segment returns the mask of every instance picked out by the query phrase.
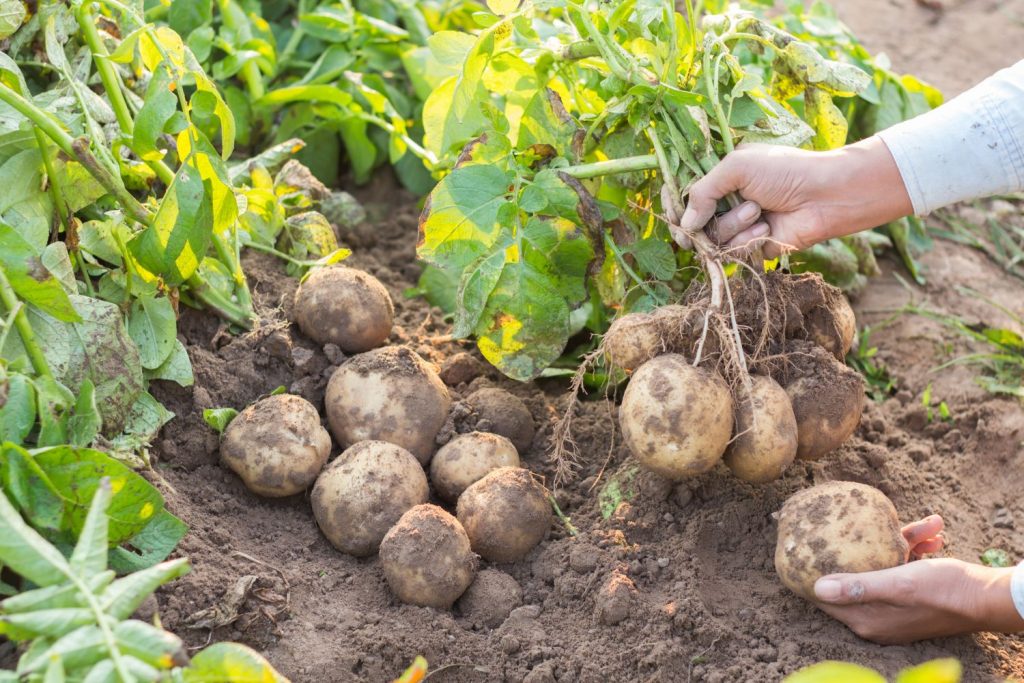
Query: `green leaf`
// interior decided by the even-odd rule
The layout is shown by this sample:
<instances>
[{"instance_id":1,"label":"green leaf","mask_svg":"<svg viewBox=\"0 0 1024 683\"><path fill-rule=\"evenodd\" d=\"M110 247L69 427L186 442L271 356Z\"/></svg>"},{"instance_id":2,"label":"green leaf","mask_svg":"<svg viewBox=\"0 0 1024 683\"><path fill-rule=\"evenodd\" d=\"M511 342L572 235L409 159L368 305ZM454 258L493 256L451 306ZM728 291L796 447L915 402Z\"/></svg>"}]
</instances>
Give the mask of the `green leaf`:
<instances>
[{"instance_id":1,"label":"green leaf","mask_svg":"<svg viewBox=\"0 0 1024 683\"><path fill-rule=\"evenodd\" d=\"M897 677L895 683L960 683L962 674L962 666L958 659L952 658L944 658L930 661L920 665L902 670Z\"/></svg>"},{"instance_id":2,"label":"green leaf","mask_svg":"<svg viewBox=\"0 0 1024 683\"><path fill-rule=\"evenodd\" d=\"M106 569L109 521L107 510L111 501L111 481L104 477L96 488L84 522L78 536L78 540L70 558L70 564L73 571L81 577L90 577Z\"/></svg>"},{"instance_id":3,"label":"green leaf","mask_svg":"<svg viewBox=\"0 0 1024 683\"><path fill-rule=\"evenodd\" d=\"M23 641L38 637L58 638L75 629L94 623L95 619L91 609L80 607L56 608L17 614L0 615L0 633L15 641Z\"/></svg>"},{"instance_id":4,"label":"green leaf","mask_svg":"<svg viewBox=\"0 0 1024 683\"><path fill-rule=\"evenodd\" d=\"M816 131L813 140L814 150L827 150L836 149L843 146L846 142L848 127L846 120L833 102L831 96L825 91L815 88L809 88L804 92L805 104L805 118Z\"/></svg>"},{"instance_id":5,"label":"green leaf","mask_svg":"<svg viewBox=\"0 0 1024 683\"><path fill-rule=\"evenodd\" d=\"M230 423L237 415L239 411L233 408L214 408L203 410L203 419L208 425L219 433L222 433Z\"/></svg>"},{"instance_id":6,"label":"green leaf","mask_svg":"<svg viewBox=\"0 0 1024 683\"><path fill-rule=\"evenodd\" d=\"M783 683L886 683L886 679L874 670L856 664L834 661L826 661L803 668L783 679Z\"/></svg>"},{"instance_id":7,"label":"green leaf","mask_svg":"<svg viewBox=\"0 0 1024 683\"><path fill-rule=\"evenodd\" d=\"M0 561L10 569L41 587L62 583L72 570L62 554L25 523L18 511L12 505L6 496L0 491Z\"/></svg>"},{"instance_id":8,"label":"green leaf","mask_svg":"<svg viewBox=\"0 0 1024 683\"><path fill-rule=\"evenodd\" d=\"M32 382L23 374L9 374L6 380L6 398L0 409L0 441L12 441L18 443L23 442L35 425L36 417L36 391Z\"/></svg>"},{"instance_id":9,"label":"green leaf","mask_svg":"<svg viewBox=\"0 0 1024 683\"><path fill-rule=\"evenodd\" d=\"M99 596L99 603L104 612L115 619L125 619L135 612L148 596L161 586L187 573L190 569L189 559L179 558L136 571L113 582Z\"/></svg>"},{"instance_id":10,"label":"green leaf","mask_svg":"<svg viewBox=\"0 0 1024 683\"><path fill-rule=\"evenodd\" d=\"M33 612L52 609L75 607L81 606L81 593L78 587L73 584L66 583L25 591L4 600L0 604L0 610L8 614ZM98 593L104 590L115 579L115 573L109 570L85 579L85 583L89 590Z\"/></svg>"},{"instance_id":11,"label":"green leaf","mask_svg":"<svg viewBox=\"0 0 1024 683\"><path fill-rule=\"evenodd\" d=\"M193 369L186 347L175 337L174 347L164 362L158 367L145 373L146 379L151 380L158 379L172 381L184 387L191 386L194 382Z\"/></svg>"},{"instance_id":12,"label":"green leaf","mask_svg":"<svg viewBox=\"0 0 1024 683\"><path fill-rule=\"evenodd\" d=\"M21 0L2 0L0 3L0 40L5 39L12 35L26 20L28 11L25 3Z\"/></svg>"},{"instance_id":13,"label":"green leaf","mask_svg":"<svg viewBox=\"0 0 1024 683\"><path fill-rule=\"evenodd\" d=\"M1004 550L996 548L989 548L982 553L979 558L982 564L991 567L1004 568L1012 566L1013 562L1009 554Z\"/></svg>"},{"instance_id":14,"label":"green leaf","mask_svg":"<svg viewBox=\"0 0 1024 683\"><path fill-rule=\"evenodd\" d=\"M143 662L159 669L170 668L171 664L182 664L188 661L182 641L175 635L162 629L138 620L126 620L116 624L112 630L119 647L124 653L135 657Z\"/></svg>"},{"instance_id":15,"label":"green leaf","mask_svg":"<svg viewBox=\"0 0 1024 683\"><path fill-rule=\"evenodd\" d=\"M179 34L188 38L193 31L210 23L212 19L212 0L178 0L169 4L168 11L168 25Z\"/></svg>"},{"instance_id":16,"label":"green leaf","mask_svg":"<svg viewBox=\"0 0 1024 683\"><path fill-rule=\"evenodd\" d=\"M70 444L77 446L89 446L100 433L102 426L102 419L96 402L94 385L88 378L83 381L71 415L68 419L68 440Z\"/></svg>"},{"instance_id":17,"label":"green leaf","mask_svg":"<svg viewBox=\"0 0 1024 683\"><path fill-rule=\"evenodd\" d=\"M498 15L506 15L511 13L518 9L521 0L487 0L487 7L493 12Z\"/></svg>"},{"instance_id":18,"label":"green leaf","mask_svg":"<svg viewBox=\"0 0 1024 683\"><path fill-rule=\"evenodd\" d=\"M214 643L192 657L190 665L181 671L183 679L186 683L219 683L223 681L231 681L235 683L287 683L287 679L279 674L259 653L243 645L235 643Z\"/></svg>"},{"instance_id":19,"label":"green leaf","mask_svg":"<svg viewBox=\"0 0 1024 683\"><path fill-rule=\"evenodd\" d=\"M133 550L123 547L113 548L110 552L110 567L121 573L135 572L151 566L166 559L188 532L188 526L183 522L165 509L156 515L139 533L126 540Z\"/></svg>"},{"instance_id":20,"label":"green leaf","mask_svg":"<svg viewBox=\"0 0 1024 683\"><path fill-rule=\"evenodd\" d=\"M169 298L143 295L134 300L128 314L127 330L132 339L138 345L142 368L153 369L163 364L174 350L177 330L175 311Z\"/></svg>"},{"instance_id":21,"label":"green leaf","mask_svg":"<svg viewBox=\"0 0 1024 683\"><path fill-rule=\"evenodd\" d=\"M61 283L44 265L41 258L42 249L36 249L10 226L0 222L0 266L17 295L22 299L61 321L70 322L77 321L79 317Z\"/></svg>"},{"instance_id":22,"label":"green leaf","mask_svg":"<svg viewBox=\"0 0 1024 683\"><path fill-rule=\"evenodd\" d=\"M656 237L650 237L638 241L630 246L630 251L634 256L641 268L658 280L668 281L674 276L677 267L674 253L668 243Z\"/></svg>"},{"instance_id":23,"label":"green leaf","mask_svg":"<svg viewBox=\"0 0 1024 683\"><path fill-rule=\"evenodd\" d=\"M157 143L167 131L168 124L178 111L178 100L173 88L178 87L168 65L163 63L157 67L147 87L142 107L139 111L135 121L132 150L144 160L160 160L164 155L164 151L158 148Z\"/></svg>"}]
</instances>

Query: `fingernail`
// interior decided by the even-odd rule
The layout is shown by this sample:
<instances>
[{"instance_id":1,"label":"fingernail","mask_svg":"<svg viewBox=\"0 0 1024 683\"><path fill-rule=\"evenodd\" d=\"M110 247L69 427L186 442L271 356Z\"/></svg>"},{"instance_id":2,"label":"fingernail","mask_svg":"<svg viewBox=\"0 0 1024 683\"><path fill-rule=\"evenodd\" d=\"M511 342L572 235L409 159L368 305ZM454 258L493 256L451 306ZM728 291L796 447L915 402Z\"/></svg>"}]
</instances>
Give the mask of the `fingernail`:
<instances>
[{"instance_id":1,"label":"fingernail","mask_svg":"<svg viewBox=\"0 0 1024 683\"><path fill-rule=\"evenodd\" d=\"M680 226L687 232L693 231L699 228L701 226L696 225L696 211L692 206L688 205L684 211L682 218L680 220Z\"/></svg>"},{"instance_id":2,"label":"fingernail","mask_svg":"<svg viewBox=\"0 0 1024 683\"><path fill-rule=\"evenodd\" d=\"M760 223L752 228L750 233L753 238L760 238L766 236L770 231L770 226L765 223Z\"/></svg>"},{"instance_id":3,"label":"fingernail","mask_svg":"<svg viewBox=\"0 0 1024 683\"><path fill-rule=\"evenodd\" d=\"M747 202L738 209L738 217L744 222L750 222L756 219L760 213L760 208L755 202Z\"/></svg>"},{"instance_id":4,"label":"fingernail","mask_svg":"<svg viewBox=\"0 0 1024 683\"><path fill-rule=\"evenodd\" d=\"M815 595L819 599L826 602L831 602L840 598L842 594L842 585L840 581L833 579L824 578L818 580L814 586Z\"/></svg>"}]
</instances>

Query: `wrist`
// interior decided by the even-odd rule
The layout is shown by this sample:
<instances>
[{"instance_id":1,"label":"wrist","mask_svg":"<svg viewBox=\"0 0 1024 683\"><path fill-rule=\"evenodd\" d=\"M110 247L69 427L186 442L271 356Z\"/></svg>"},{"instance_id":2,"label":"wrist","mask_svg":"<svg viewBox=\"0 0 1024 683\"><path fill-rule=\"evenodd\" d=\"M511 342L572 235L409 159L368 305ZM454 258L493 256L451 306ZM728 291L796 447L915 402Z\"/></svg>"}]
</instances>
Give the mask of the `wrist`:
<instances>
[{"instance_id":1,"label":"wrist","mask_svg":"<svg viewBox=\"0 0 1024 683\"><path fill-rule=\"evenodd\" d=\"M1018 632L1024 630L1024 619L1015 606L1011 591L1014 568L994 568L975 565L969 565L968 573L974 600L973 614L965 616L974 622L975 630L1001 632Z\"/></svg>"}]
</instances>

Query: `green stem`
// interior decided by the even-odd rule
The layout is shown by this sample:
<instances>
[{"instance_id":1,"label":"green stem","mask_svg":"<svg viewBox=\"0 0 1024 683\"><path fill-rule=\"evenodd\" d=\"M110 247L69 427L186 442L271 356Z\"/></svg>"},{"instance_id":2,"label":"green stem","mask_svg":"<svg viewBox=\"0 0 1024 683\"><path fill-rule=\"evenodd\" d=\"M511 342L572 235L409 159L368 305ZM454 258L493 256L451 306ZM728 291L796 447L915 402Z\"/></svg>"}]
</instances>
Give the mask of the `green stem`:
<instances>
[{"instance_id":1,"label":"green stem","mask_svg":"<svg viewBox=\"0 0 1024 683\"><path fill-rule=\"evenodd\" d=\"M269 246L256 242L250 241L245 246L260 252L270 254L287 262L300 267L310 267L315 265L315 261L297 259L286 253Z\"/></svg>"},{"instance_id":2,"label":"green stem","mask_svg":"<svg viewBox=\"0 0 1024 683\"><path fill-rule=\"evenodd\" d=\"M404 133L398 133L397 129L389 122L381 118L371 114L359 113L357 117L367 122L375 125L393 135L397 135L415 155L432 166L438 165L438 159L431 151L426 149L414 140Z\"/></svg>"},{"instance_id":3,"label":"green stem","mask_svg":"<svg viewBox=\"0 0 1024 683\"><path fill-rule=\"evenodd\" d=\"M298 21L307 10L306 5L306 0L300 0L297 8L295 25L292 33L290 34L289 39L279 56L277 62L278 67L277 72L279 74L289 65L305 34Z\"/></svg>"},{"instance_id":4,"label":"green stem","mask_svg":"<svg viewBox=\"0 0 1024 683\"><path fill-rule=\"evenodd\" d=\"M561 172L578 179L585 179L609 175L649 170L654 170L658 168L658 161L655 155L651 154L576 165L557 169Z\"/></svg>"},{"instance_id":5,"label":"green stem","mask_svg":"<svg viewBox=\"0 0 1024 683\"><path fill-rule=\"evenodd\" d=\"M248 330L253 328L253 313L244 310L237 304L212 287L197 273L187 280L191 294L206 307L214 311L223 319L241 328Z\"/></svg>"},{"instance_id":6,"label":"green stem","mask_svg":"<svg viewBox=\"0 0 1024 683\"><path fill-rule=\"evenodd\" d=\"M593 42L588 40L578 41L565 45L554 54L560 59L567 61L572 61L601 56L601 52L597 45Z\"/></svg>"},{"instance_id":7,"label":"green stem","mask_svg":"<svg viewBox=\"0 0 1024 683\"><path fill-rule=\"evenodd\" d=\"M39 129L52 139L63 152L74 158L75 154L72 148L73 139L71 135L64 130L58 120L50 114L39 108L7 85L0 81L0 100L7 104L27 118Z\"/></svg>"},{"instance_id":8,"label":"green stem","mask_svg":"<svg viewBox=\"0 0 1024 683\"><path fill-rule=\"evenodd\" d=\"M7 312L11 313L14 317L14 325L18 332L31 363L37 375L52 378L52 374L45 356L38 344L22 303L18 298L6 275L4 269L0 266L0 301Z\"/></svg>"},{"instance_id":9,"label":"green stem","mask_svg":"<svg viewBox=\"0 0 1024 683\"><path fill-rule=\"evenodd\" d=\"M148 225L152 217L151 213L125 188L119 176L117 178L93 156L89 148L89 141L83 137L75 139L72 143L72 155L80 163L113 195L127 212L136 220Z\"/></svg>"},{"instance_id":10,"label":"green stem","mask_svg":"<svg viewBox=\"0 0 1024 683\"><path fill-rule=\"evenodd\" d=\"M225 27L236 34L237 43L243 43L252 38L248 25L239 26L233 10L244 11L231 0L218 0L223 22ZM243 65L240 74L253 101L261 99L265 94L265 88L261 72L255 61L251 60Z\"/></svg>"},{"instance_id":11,"label":"green stem","mask_svg":"<svg viewBox=\"0 0 1024 683\"><path fill-rule=\"evenodd\" d=\"M660 305L666 303L632 268L625 259L622 251L614 241L610 234L605 233L605 243L607 248L612 252L623 271L649 296Z\"/></svg>"},{"instance_id":12,"label":"green stem","mask_svg":"<svg viewBox=\"0 0 1024 683\"><path fill-rule=\"evenodd\" d=\"M573 537L578 536L578 532L567 516L561 510L553 494L548 494L548 497L551 504L556 515L565 527L568 534Z\"/></svg>"},{"instance_id":13,"label":"green stem","mask_svg":"<svg viewBox=\"0 0 1024 683\"><path fill-rule=\"evenodd\" d=\"M69 225L66 213L66 206L63 200L63 193L60 185L61 181L54 170L45 136L37 127L33 131L40 152L47 178L47 182L58 219L66 235L69 233Z\"/></svg>"}]
</instances>

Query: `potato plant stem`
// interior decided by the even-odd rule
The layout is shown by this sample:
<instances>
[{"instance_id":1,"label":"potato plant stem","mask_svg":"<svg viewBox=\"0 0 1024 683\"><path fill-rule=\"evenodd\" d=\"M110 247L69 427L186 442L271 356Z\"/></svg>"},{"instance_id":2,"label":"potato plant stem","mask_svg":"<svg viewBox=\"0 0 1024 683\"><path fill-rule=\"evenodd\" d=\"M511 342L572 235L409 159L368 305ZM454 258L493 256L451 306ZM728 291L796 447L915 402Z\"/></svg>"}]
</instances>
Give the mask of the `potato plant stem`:
<instances>
[{"instance_id":1,"label":"potato plant stem","mask_svg":"<svg viewBox=\"0 0 1024 683\"><path fill-rule=\"evenodd\" d=\"M215 289L196 272L187 281L191 294L206 307L216 312L218 316L232 324L247 330L252 329L253 325L253 316L251 312L245 310Z\"/></svg>"},{"instance_id":2,"label":"potato plant stem","mask_svg":"<svg viewBox=\"0 0 1024 683\"><path fill-rule=\"evenodd\" d=\"M655 170L659 167L656 155L642 155L576 165L558 169L561 172L578 179L586 179L609 175L649 170Z\"/></svg>"},{"instance_id":3,"label":"potato plant stem","mask_svg":"<svg viewBox=\"0 0 1024 683\"><path fill-rule=\"evenodd\" d=\"M0 302L7 311L13 315L15 328L18 332L31 363L38 376L53 377L45 356L38 344L22 303L18 298L6 275L4 269L0 266Z\"/></svg>"}]
</instances>

